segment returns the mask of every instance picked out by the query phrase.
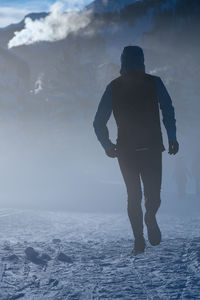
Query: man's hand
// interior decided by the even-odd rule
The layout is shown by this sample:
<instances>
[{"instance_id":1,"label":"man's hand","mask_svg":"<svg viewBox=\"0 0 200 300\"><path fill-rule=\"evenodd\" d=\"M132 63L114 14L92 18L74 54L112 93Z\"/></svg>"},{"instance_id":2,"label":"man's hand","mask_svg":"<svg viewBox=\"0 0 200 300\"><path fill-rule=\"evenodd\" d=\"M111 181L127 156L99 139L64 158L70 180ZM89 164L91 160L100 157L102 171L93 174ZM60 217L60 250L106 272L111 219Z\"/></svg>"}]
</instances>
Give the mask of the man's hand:
<instances>
[{"instance_id":1,"label":"man's hand","mask_svg":"<svg viewBox=\"0 0 200 300\"><path fill-rule=\"evenodd\" d=\"M117 153L116 146L115 144L111 144L111 147L107 150L105 151L108 157L109 156L110 158L114 158L117 157Z\"/></svg>"},{"instance_id":2,"label":"man's hand","mask_svg":"<svg viewBox=\"0 0 200 300\"><path fill-rule=\"evenodd\" d=\"M175 155L179 150L179 143L177 141L171 142L173 141L169 141L169 149L168 153L171 155L174 154Z\"/></svg>"}]
</instances>

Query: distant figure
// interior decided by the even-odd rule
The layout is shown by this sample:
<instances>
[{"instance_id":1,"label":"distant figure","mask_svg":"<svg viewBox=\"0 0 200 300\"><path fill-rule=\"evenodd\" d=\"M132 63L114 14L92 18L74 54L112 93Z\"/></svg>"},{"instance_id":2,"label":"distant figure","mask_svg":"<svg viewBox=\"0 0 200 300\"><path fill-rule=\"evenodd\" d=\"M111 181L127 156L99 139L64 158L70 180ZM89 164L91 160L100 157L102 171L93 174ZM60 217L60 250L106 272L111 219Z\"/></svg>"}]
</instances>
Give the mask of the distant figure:
<instances>
[{"instance_id":1,"label":"distant figure","mask_svg":"<svg viewBox=\"0 0 200 300\"><path fill-rule=\"evenodd\" d=\"M161 242L161 233L156 220L156 214L161 202L160 198L162 167L162 153L164 149L160 124L159 105L163 116L163 122L167 131L169 143L169 154L177 154L179 147L176 137L176 130L174 110L171 99L162 81L159 77L153 76L145 73L144 57L143 50L137 46L129 46L124 48L121 58L121 76L112 81L107 87L100 102L93 124L97 137L109 157L113 158L117 157L122 174L127 188L128 198L128 213L135 240L132 253L136 255L145 251L145 240L143 234L143 214L141 206L142 195L141 180L142 180L144 187L145 204L146 212L144 218L147 228L149 242L154 246ZM118 130L118 134L116 145L110 141L108 129L106 125L113 111Z\"/></svg>"},{"instance_id":2,"label":"distant figure","mask_svg":"<svg viewBox=\"0 0 200 300\"><path fill-rule=\"evenodd\" d=\"M175 165L175 169L173 175L174 181L175 179L178 195L180 198L184 198L186 196L186 192L188 176L188 169L186 165L184 157L180 156L178 160L176 161Z\"/></svg>"},{"instance_id":3,"label":"distant figure","mask_svg":"<svg viewBox=\"0 0 200 300\"><path fill-rule=\"evenodd\" d=\"M194 157L191 168L191 176L193 177L195 185L195 194L198 199L200 199L200 176L199 159L199 153L196 153L196 155L194 155Z\"/></svg>"}]
</instances>

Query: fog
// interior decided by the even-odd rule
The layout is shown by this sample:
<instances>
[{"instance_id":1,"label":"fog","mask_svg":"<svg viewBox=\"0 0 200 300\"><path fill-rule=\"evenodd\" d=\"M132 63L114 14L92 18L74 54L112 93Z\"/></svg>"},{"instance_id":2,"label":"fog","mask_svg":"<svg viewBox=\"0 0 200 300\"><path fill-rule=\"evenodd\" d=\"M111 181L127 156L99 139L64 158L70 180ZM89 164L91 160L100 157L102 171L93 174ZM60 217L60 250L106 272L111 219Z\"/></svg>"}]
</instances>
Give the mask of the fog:
<instances>
[{"instance_id":1,"label":"fog","mask_svg":"<svg viewBox=\"0 0 200 300\"><path fill-rule=\"evenodd\" d=\"M199 205L199 187L200 173L198 164L199 160L199 85L198 81L200 70L198 65L199 57L199 43L198 39L199 25L195 12L195 8L189 5L184 13L181 6L177 4L176 13L171 9L164 10L158 5L152 13L151 4L137 4L137 9L133 6L134 17L126 8L119 13L100 15L94 14L82 25L62 36L49 40L42 38L31 39L32 45L26 41L19 45L9 42L21 37L13 32L25 30L23 22L11 28L0 29L1 46L0 51L0 161L0 199L2 207L54 210L109 212L126 212L127 199L125 186L116 159L108 158L95 136L92 124L99 101L108 83L120 73L120 55L124 46L137 44L144 48L146 71L162 77L172 98L176 114L178 140L180 144L180 153L172 157L168 155L168 146L165 127L163 133L166 150L163 154L162 212L169 211L184 214L195 212ZM116 127L112 116L108 124L113 143L116 138ZM17 47L8 50L8 45ZM25 29L29 25L25 20ZM34 24L30 15L29 20Z\"/></svg>"},{"instance_id":2,"label":"fog","mask_svg":"<svg viewBox=\"0 0 200 300\"><path fill-rule=\"evenodd\" d=\"M49 14L46 17L34 20L28 17L24 21L25 25L23 29L14 33L15 36L10 40L8 44L8 48L17 47L17 46L34 44L34 43L42 41L54 42L55 41L64 39L71 33L76 33L79 29L84 28L89 24L90 20L90 10L81 12L79 11L68 11L68 14L64 9L64 3L60 2L57 2L51 6Z\"/></svg>"}]
</instances>

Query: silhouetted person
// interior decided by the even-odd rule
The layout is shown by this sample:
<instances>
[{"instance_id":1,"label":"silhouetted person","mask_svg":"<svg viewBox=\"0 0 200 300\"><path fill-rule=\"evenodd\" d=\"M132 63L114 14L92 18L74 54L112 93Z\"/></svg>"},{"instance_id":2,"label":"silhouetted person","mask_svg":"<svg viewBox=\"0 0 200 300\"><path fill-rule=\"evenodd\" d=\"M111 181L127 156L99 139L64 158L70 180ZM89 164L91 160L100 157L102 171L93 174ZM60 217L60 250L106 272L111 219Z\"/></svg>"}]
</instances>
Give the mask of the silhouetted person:
<instances>
[{"instance_id":1,"label":"silhouetted person","mask_svg":"<svg viewBox=\"0 0 200 300\"><path fill-rule=\"evenodd\" d=\"M135 240L133 252L136 255L145 251L145 241L143 235L143 214L141 206L142 194L141 179L144 185L145 205L146 210L145 217L145 222L147 226L148 238L152 245L158 245L161 240L161 233L156 220L156 214L160 205L161 176L162 172L162 153L164 149L160 124L159 105L163 116L163 121L167 131L169 142L169 154L177 154L179 146L176 137L176 129L174 111L171 99L162 81L159 77L153 76L145 73L144 56L143 51L140 47L134 46L129 46L124 48L121 58L121 76L112 81L107 87L100 102L93 125L98 139L104 148L107 155L112 158L117 157L122 174L127 188L128 198L128 212ZM109 140L109 133L106 125L113 111L118 130L118 135L116 145Z\"/></svg>"}]
</instances>

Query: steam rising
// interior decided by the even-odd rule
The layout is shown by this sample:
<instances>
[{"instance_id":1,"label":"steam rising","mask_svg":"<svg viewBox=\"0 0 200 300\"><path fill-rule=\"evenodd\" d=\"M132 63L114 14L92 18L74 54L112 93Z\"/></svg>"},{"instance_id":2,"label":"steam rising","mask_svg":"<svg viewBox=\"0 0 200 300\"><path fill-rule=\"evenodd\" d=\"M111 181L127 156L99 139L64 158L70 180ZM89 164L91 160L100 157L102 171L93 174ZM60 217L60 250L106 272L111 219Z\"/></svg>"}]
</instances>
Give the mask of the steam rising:
<instances>
[{"instance_id":1,"label":"steam rising","mask_svg":"<svg viewBox=\"0 0 200 300\"><path fill-rule=\"evenodd\" d=\"M24 45L29 45L38 42L42 41L46 41L51 42L61 40L67 37L70 33L74 33L86 27L90 22L91 11L84 11L80 12L76 10L72 10L71 5L68 5L68 9L64 11L64 4L60 2L56 2L55 4L51 6L50 13L47 17L32 21L32 19L27 17L25 20L25 27L20 31L15 32L15 36L9 41L8 46L9 49L13 47Z\"/></svg>"}]
</instances>

